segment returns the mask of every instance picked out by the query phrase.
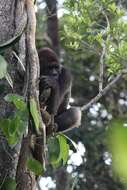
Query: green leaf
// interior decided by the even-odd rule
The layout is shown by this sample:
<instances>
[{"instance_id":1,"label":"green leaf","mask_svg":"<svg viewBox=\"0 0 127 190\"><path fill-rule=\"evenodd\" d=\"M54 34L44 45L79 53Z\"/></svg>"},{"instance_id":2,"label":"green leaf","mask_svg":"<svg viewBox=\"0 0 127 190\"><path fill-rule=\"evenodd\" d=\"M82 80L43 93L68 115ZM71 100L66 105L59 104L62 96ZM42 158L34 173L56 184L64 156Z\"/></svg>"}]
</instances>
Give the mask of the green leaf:
<instances>
[{"instance_id":1,"label":"green leaf","mask_svg":"<svg viewBox=\"0 0 127 190\"><path fill-rule=\"evenodd\" d=\"M116 4L114 3L108 5L109 10L112 10L110 11L115 12L117 7L116 8Z\"/></svg>"},{"instance_id":2,"label":"green leaf","mask_svg":"<svg viewBox=\"0 0 127 190\"><path fill-rule=\"evenodd\" d=\"M26 109L26 103L24 102L24 98L23 97L16 94L9 94L4 97L5 101L13 103L16 107L17 109L22 110L22 111Z\"/></svg>"},{"instance_id":3,"label":"green leaf","mask_svg":"<svg viewBox=\"0 0 127 190\"><path fill-rule=\"evenodd\" d=\"M67 162L69 154L69 145L67 143L62 145L63 151L62 157L63 161L63 165L65 165Z\"/></svg>"},{"instance_id":4,"label":"green leaf","mask_svg":"<svg viewBox=\"0 0 127 190\"><path fill-rule=\"evenodd\" d=\"M4 182L4 183L0 189L3 190L16 190L16 181L14 179L10 178L6 178ZM2 182L1 181L1 183L2 183Z\"/></svg>"},{"instance_id":5,"label":"green leaf","mask_svg":"<svg viewBox=\"0 0 127 190\"><path fill-rule=\"evenodd\" d=\"M17 134L19 135L24 134L28 126L28 117L26 121L24 121L20 119L17 130Z\"/></svg>"},{"instance_id":6,"label":"green leaf","mask_svg":"<svg viewBox=\"0 0 127 190\"><path fill-rule=\"evenodd\" d=\"M37 131L39 131L40 122L40 118L37 107L36 100L35 102L34 98L30 98L30 111L34 121L35 126Z\"/></svg>"},{"instance_id":7,"label":"green leaf","mask_svg":"<svg viewBox=\"0 0 127 190\"><path fill-rule=\"evenodd\" d=\"M70 138L64 134L62 134L65 138L71 142L77 152L78 148L78 147L76 143Z\"/></svg>"},{"instance_id":8,"label":"green leaf","mask_svg":"<svg viewBox=\"0 0 127 190\"><path fill-rule=\"evenodd\" d=\"M19 125L20 121L20 118L17 114L16 117L10 120L10 124L8 130L10 136L15 134Z\"/></svg>"},{"instance_id":9,"label":"green leaf","mask_svg":"<svg viewBox=\"0 0 127 190\"><path fill-rule=\"evenodd\" d=\"M66 138L62 135L58 135L54 137L52 137L49 139L48 140L48 155L49 161L54 168L56 168L63 164L65 165L67 161L69 153L69 144L68 146Z\"/></svg>"},{"instance_id":10,"label":"green leaf","mask_svg":"<svg viewBox=\"0 0 127 190\"><path fill-rule=\"evenodd\" d=\"M57 138L56 137L52 137L48 139L48 155L49 161L53 167L54 163L55 165L59 163L60 148L59 142Z\"/></svg>"},{"instance_id":11,"label":"green leaf","mask_svg":"<svg viewBox=\"0 0 127 190\"><path fill-rule=\"evenodd\" d=\"M32 158L31 158L27 160L27 165L28 169L35 173L35 175L39 176L40 174L41 176L44 171L42 164L38 161Z\"/></svg>"},{"instance_id":12,"label":"green leaf","mask_svg":"<svg viewBox=\"0 0 127 190\"><path fill-rule=\"evenodd\" d=\"M18 134L14 134L10 136L7 138L8 143L11 145L16 145L19 141L19 136L16 135Z\"/></svg>"},{"instance_id":13,"label":"green leaf","mask_svg":"<svg viewBox=\"0 0 127 190\"><path fill-rule=\"evenodd\" d=\"M0 128L2 129L3 133L5 136L9 144L14 145L12 144L17 144L21 138L24 132L25 132L28 125L28 113L26 105L24 101L23 97L19 96L15 94L7 94L9 95L5 96L5 100L8 102L13 102L18 110L17 110L15 114L9 118L5 119L0 119Z\"/></svg>"},{"instance_id":14,"label":"green leaf","mask_svg":"<svg viewBox=\"0 0 127 190\"><path fill-rule=\"evenodd\" d=\"M9 119L0 119L0 128L2 129L3 133L5 136L8 142L8 143L12 145L17 144L17 142L18 142L20 138L23 133L18 134L17 131L20 125L20 118L16 117L15 118Z\"/></svg>"},{"instance_id":15,"label":"green leaf","mask_svg":"<svg viewBox=\"0 0 127 190\"><path fill-rule=\"evenodd\" d=\"M58 135L57 137L59 141L60 147L60 157L63 161L64 166L65 165L68 159L69 153L69 144L68 146L66 138L62 135Z\"/></svg>"},{"instance_id":16,"label":"green leaf","mask_svg":"<svg viewBox=\"0 0 127 190\"><path fill-rule=\"evenodd\" d=\"M1 79L6 76L7 70L7 63L3 56L0 55L0 79Z\"/></svg>"},{"instance_id":17,"label":"green leaf","mask_svg":"<svg viewBox=\"0 0 127 190\"><path fill-rule=\"evenodd\" d=\"M14 121L10 119L1 119L0 122L0 128L2 129L3 133L5 136L8 142L8 143L12 145L12 144L16 144L18 141L18 137L15 131L15 128Z\"/></svg>"}]
</instances>

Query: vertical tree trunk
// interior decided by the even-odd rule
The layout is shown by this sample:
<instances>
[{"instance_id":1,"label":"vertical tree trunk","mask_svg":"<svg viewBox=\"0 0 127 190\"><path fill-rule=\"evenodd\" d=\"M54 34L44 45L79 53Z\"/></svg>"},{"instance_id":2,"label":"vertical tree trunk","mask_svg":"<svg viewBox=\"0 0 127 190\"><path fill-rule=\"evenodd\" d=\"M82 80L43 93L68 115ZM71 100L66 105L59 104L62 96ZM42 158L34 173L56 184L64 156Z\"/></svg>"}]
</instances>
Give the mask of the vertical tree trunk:
<instances>
[{"instance_id":1,"label":"vertical tree trunk","mask_svg":"<svg viewBox=\"0 0 127 190\"><path fill-rule=\"evenodd\" d=\"M19 150L20 149L20 145L12 148L9 146L5 138L0 131L0 179L1 183L6 177L15 177L17 163ZM14 14L15 16L15 10L16 0L1 0L0 3L0 44L3 43L12 38L13 34L15 33L15 19ZM0 87L1 89L3 85L4 86L4 90L0 92L0 117L6 117L12 110L8 105L3 99L6 94L12 92L12 89L8 86L7 82L3 79L4 80L0 80ZM10 65L14 64L10 61L12 61L12 53L10 48L10 51L8 50L5 52L7 61Z\"/></svg>"},{"instance_id":2,"label":"vertical tree trunk","mask_svg":"<svg viewBox=\"0 0 127 190\"><path fill-rule=\"evenodd\" d=\"M59 55L59 42L58 29L58 25L57 10L57 1L55 0L46 0L47 8L47 31L48 35L50 38L52 43L52 47L57 54Z\"/></svg>"},{"instance_id":3,"label":"vertical tree trunk","mask_svg":"<svg viewBox=\"0 0 127 190\"><path fill-rule=\"evenodd\" d=\"M66 168L61 168L57 170L56 175L56 190L70 190L70 186L69 175L66 170Z\"/></svg>"},{"instance_id":4,"label":"vertical tree trunk","mask_svg":"<svg viewBox=\"0 0 127 190\"><path fill-rule=\"evenodd\" d=\"M13 111L13 107L6 103L3 98L6 94L11 93L17 93L21 95L27 95L26 90L28 90L28 86L23 81L19 80L18 72L22 75L21 67L20 69L18 64L19 64L17 60L14 61L14 57L13 50L14 48L20 59L26 68L28 62L32 62L37 66L35 73L39 73L39 69L37 60L37 56L35 44L35 33L36 21L35 17L33 0L1 0L0 3L0 44L6 43L9 40L16 36L22 31L22 35L20 36L20 40L17 42L16 47L14 43L6 50L4 50L4 54L6 59L8 63L9 70L9 74L10 74L14 83L14 87L12 90L11 88L4 79L0 80L0 89L4 86L4 90L0 91L0 118L11 116ZM10 146L7 142L5 137L3 135L1 130L0 133L0 190L1 188L7 178L10 177L17 180L17 190L36 190L35 175L27 169L26 162L30 152L29 147L30 141L29 136L22 139L22 145L20 141L18 145ZM29 61L26 55L26 50L30 52L29 57ZM34 22L35 24L32 28L30 23ZM36 76L33 81L35 82L37 75ZM24 75L27 75L27 72L25 72ZM34 20L35 21L31 21L30 18ZM29 51L27 47L31 48ZM29 35L26 37L26 33ZM34 51L34 56L32 55ZM26 30L27 27L27 32ZM18 163L18 168L17 166Z\"/></svg>"},{"instance_id":5,"label":"vertical tree trunk","mask_svg":"<svg viewBox=\"0 0 127 190\"><path fill-rule=\"evenodd\" d=\"M59 30L58 25L57 8L57 1L55 0L46 0L47 8L47 32L52 42L52 47L53 49L57 54L59 56L60 49L59 48ZM67 171L66 172L66 168L61 168L57 170L56 175L56 190L70 190L70 183Z\"/></svg>"}]
</instances>

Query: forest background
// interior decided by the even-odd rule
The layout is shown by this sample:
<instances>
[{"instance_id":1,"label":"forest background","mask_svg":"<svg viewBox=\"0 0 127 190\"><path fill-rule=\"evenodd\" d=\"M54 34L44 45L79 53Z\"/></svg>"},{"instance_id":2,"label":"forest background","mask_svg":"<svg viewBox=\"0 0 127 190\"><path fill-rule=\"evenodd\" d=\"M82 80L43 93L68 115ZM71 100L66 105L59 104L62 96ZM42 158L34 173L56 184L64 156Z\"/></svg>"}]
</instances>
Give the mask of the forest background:
<instances>
[{"instance_id":1,"label":"forest background","mask_svg":"<svg viewBox=\"0 0 127 190\"><path fill-rule=\"evenodd\" d=\"M56 0L51 0L42 1L40 0L36 2L37 13L36 14L37 21L36 32L36 43L38 51L42 47L48 46L54 49L58 54L61 63L71 69L73 77L72 98L70 104L81 107L82 111L82 119L81 126L65 134L71 139L68 141L70 147L68 160L66 165L53 169L50 164L37 182L38 189L49 190L85 190L90 190L94 189L101 190L119 190L126 189L127 185L127 117L127 66L126 62L127 58L127 2L123 0L77 0L65 0L63 4L57 4ZM5 4L2 0L0 4L0 8L6 15L6 22L0 17L1 28L0 35L0 50L3 49L0 58L2 63L4 56L8 62L13 63L7 67L9 75L2 74L4 70L1 65L0 79L0 115L2 119L0 121L0 127L4 132L4 138L2 132L0 138L1 143L0 152L0 189L7 189L8 183L10 190L15 190L16 187L15 180L10 179L15 177L18 155L14 153L21 146L17 145L17 129L19 129L17 124L12 126L16 126L8 131L3 130L3 126L8 124L8 118L15 108L4 101L13 102L17 105L16 98L12 99L7 96L4 100L5 94L15 92L21 96L22 85L17 72L18 68L15 69L15 65L22 60L24 61L24 53L20 48L25 46L20 43L24 42L24 33L20 32L13 37L15 29L20 21L18 18L21 14L18 6L13 16L12 23L15 19L14 27L6 28L12 25L9 20L9 11L13 11L12 6L7 0ZM24 115L17 115L15 120L11 120L12 124L26 121ZM24 111L24 104L20 104L18 108L19 113L24 114L19 111ZM23 174L20 173L20 183L26 185L21 179ZM76 149L70 141L72 140L77 144ZM31 35L29 27L27 30L27 37ZM31 189L21 185L20 189ZM21 137L24 133L24 128L20 132ZM3 52L4 47L6 49L9 43L9 48ZM8 12L6 11L8 7L11 7ZM55 21L51 22L55 15ZM22 39L18 40L22 33ZM2 120L5 115L7 119ZM20 1L21 5L25 0ZM29 20L33 17L28 16ZM23 162L20 166L24 167ZM53 31L51 25L55 28ZM19 116L23 117L21 121ZM6 41L7 39L12 41ZM34 190L34 186L31 187Z\"/></svg>"}]
</instances>

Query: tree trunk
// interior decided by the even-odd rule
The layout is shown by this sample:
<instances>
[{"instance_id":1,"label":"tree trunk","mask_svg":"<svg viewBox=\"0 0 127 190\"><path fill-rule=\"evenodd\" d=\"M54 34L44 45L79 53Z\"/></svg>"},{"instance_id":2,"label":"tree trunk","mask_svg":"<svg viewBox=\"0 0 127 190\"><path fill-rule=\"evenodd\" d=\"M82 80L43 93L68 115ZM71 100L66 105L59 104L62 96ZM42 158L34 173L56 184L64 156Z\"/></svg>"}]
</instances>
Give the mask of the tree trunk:
<instances>
[{"instance_id":1,"label":"tree trunk","mask_svg":"<svg viewBox=\"0 0 127 190\"><path fill-rule=\"evenodd\" d=\"M57 1L55 0L46 0L47 8L47 30L48 36L49 36L52 43L52 47L55 52L59 55L59 42L58 29L58 25L57 10Z\"/></svg>"},{"instance_id":2,"label":"tree trunk","mask_svg":"<svg viewBox=\"0 0 127 190\"><path fill-rule=\"evenodd\" d=\"M55 0L46 0L47 8L47 29L48 37L49 35L51 42L52 40L52 47L53 49L57 54L59 56L60 49L59 48L59 33L57 12L57 1ZM70 185L69 176L66 170L66 168L60 168L60 170L59 168L55 174L56 182L56 189L59 190L68 190L70 189Z\"/></svg>"},{"instance_id":3,"label":"tree trunk","mask_svg":"<svg viewBox=\"0 0 127 190\"><path fill-rule=\"evenodd\" d=\"M7 176L10 177L15 177L18 157L20 146L20 145L12 148L9 146L4 136L3 136L0 131L0 145L1 143L0 150L0 181L3 181ZM12 37L15 32L15 12L16 0L1 0L0 3L0 43L3 43L12 38ZM9 115L12 110L8 105L3 99L4 96L8 93L12 93L12 89L8 86L7 82L3 79L4 80L0 80L0 89L4 84L4 92L3 90L0 94L0 117L7 117L7 115ZM7 60L10 65L13 65L12 60L12 54L11 49L5 52L5 56ZM12 75L12 71L10 71L11 73ZM17 86L19 85L17 84L16 84Z\"/></svg>"},{"instance_id":4,"label":"tree trunk","mask_svg":"<svg viewBox=\"0 0 127 190\"><path fill-rule=\"evenodd\" d=\"M4 79L0 80L0 89L4 88L4 90L0 90L0 118L7 118L13 114L15 110L12 105L6 103L3 98L6 94L11 93L16 93L23 96L27 96L28 94L27 89L28 91L28 86L26 86L26 78L23 81L24 75L27 75L27 65L26 63L30 61L30 56L34 59L36 64L37 56L36 51L35 42L31 36L29 30L33 31L33 36L35 32L36 22L32 30L31 26L26 27L30 21L30 16L27 14L31 15L31 19L35 19L34 6L32 0L1 0L0 3L0 44L4 43L18 35L23 28L22 34L19 41L15 44L11 44L9 48L3 50L3 54L8 63L8 71L13 81L14 85L13 90ZM27 169L26 162L30 152L29 147L30 142L29 135L22 139L22 144L21 141L16 145L11 146L7 143L6 139L2 133L0 130L0 145L1 143L0 150L0 190L8 177L12 178L17 180L17 190L36 190L35 175ZM34 58L33 58L33 54L29 54L29 61L26 56L26 52L28 44L28 43L32 46L31 48L36 55ZM21 70L21 66L19 64L17 60L14 56L14 50L17 54L26 69L25 73ZM39 69L38 66L39 63L37 63L37 70ZM28 12L29 6L31 11ZM28 33L29 36L25 35ZM27 31L25 30L27 27Z\"/></svg>"},{"instance_id":5,"label":"tree trunk","mask_svg":"<svg viewBox=\"0 0 127 190\"><path fill-rule=\"evenodd\" d=\"M71 189L70 186L69 174L67 173L66 168L61 168L57 170L56 175L56 190L70 190Z\"/></svg>"}]
</instances>

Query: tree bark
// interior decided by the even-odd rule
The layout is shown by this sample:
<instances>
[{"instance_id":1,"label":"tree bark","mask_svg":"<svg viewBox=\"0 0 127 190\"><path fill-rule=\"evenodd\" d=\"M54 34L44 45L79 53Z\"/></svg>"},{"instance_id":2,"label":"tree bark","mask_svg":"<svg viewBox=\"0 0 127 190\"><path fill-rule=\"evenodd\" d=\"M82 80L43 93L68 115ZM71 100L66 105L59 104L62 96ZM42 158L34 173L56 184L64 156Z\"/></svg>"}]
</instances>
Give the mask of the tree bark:
<instances>
[{"instance_id":1,"label":"tree bark","mask_svg":"<svg viewBox=\"0 0 127 190\"><path fill-rule=\"evenodd\" d=\"M70 186L69 175L66 170L66 168L61 168L57 170L56 175L56 190L70 190L71 189Z\"/></svg>"},{"instance_id":2,"label":"tree bark","mask_svg":"<svg viewBox=\"0 0 127 190\"><path fill-rule=\"evenodd\" d=\"M8 144L5 138L0 131L0 145L1 143L0 150L0 181L1 181L7 177L15 177L17 164L18 156L20 147L20 143L19 142L19 146L11 147ZM15 32L15 17L14 19L15 11L15 6L16 0L1 0L0 3L0 43L3 43L12 38L12 37ZM1 91L0 96L0 117L6 117L13 111L3 99L6 94L8 93L12 93L12 89L8 86L7 82L3 79L4 80L0 80L0 86L3 86L4 84L4 91ZM12 60L12 56L11 49L5 52L5 56L7 60L10 65L13 65ZM14 73L13 72L11 69L10 74Z\"/></svg>"},{"instance_id":3,"label":"tree bark","mask_svg":"<svg viewBox=\"0 0 127 190\"><path fill-rule=\"evenodd\" d=\"M58 25L57 8L57 1L55 0L45 0L47 5L47 29L48 37L49 35L51 42L52 40L52 48L57 54L59 56L60 49L59 46L59 29ZM56 190L70 190L70 185L69 176L66 170L66 168L60 168L60 170L59 168L55 174L56 182Z\"/></svg>"},{"instance_id":4,"label":"tree bark","mask_svg":"<svg viewBox=\"0 0 127 190\"><path fill-rule=\"evenodd\" d=\"M58 28L58 24L57 9L57 1L55 0L46 0L47 8L47 33L50 38L50 39L52 43L52 47L55 52L59 55L59 41Z\"/></svg>"},{"instance_id":5,"label":"tree bark","mask_svg":"<svg viewBox=\"0 0 127 190\"><path fill-rule=\"evenodd\" d=\"M0 132L0 145L1 143L0 150L0 189L6 178L10 177L17 180L17 190L35 190L36 188L35 175L28 170L26 164L27 159L30 153L29 147L30 141L29 135L22 139L22 145L20 140L19 145L10 146L7 142L1 131ZM3 54L8 63L9 73L14 83L14 88L12 89L4 79L0 80L0 88L4 86L4 90L0 91L0 118L6 118L14 113L13 106L11 106L4 101L4 96L9 93L16 93L23 96L28 96L28 86L26 86L26 79L23 83L23 80L18 80L21 76L17 75L20 73L20 75L27 75L27 64L26 51L27 47L26 38L26 31L25 29L20 38L19 42L10 47L6 50L4 50ZM28 4L30 3L32 7L32 11L34 11L34 6L32 0L1 0L0 3L0 44L4 43L11 39L18 34L21 29L28 24L27 21L28 17L27 10L28 12L26 5L29 6ZM17 60L14 61L13 51L16 51L21 61L26 69L26 72L22 73L21 69ZM34 51L37 51L34 43Z\"/></svg>"}]
</instances>

